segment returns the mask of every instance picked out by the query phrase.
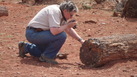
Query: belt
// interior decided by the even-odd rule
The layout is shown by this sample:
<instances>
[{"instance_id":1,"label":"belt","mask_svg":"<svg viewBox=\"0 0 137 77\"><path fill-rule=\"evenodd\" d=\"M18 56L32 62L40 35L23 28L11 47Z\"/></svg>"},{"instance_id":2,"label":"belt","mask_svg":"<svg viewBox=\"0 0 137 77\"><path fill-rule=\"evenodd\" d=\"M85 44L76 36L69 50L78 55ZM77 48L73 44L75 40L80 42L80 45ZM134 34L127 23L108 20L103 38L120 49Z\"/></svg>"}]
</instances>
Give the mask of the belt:
<instances>
[{"instance_id":1,"label":"belt","mask_svg":"<svg viewBox=\"0 0 137 77\"><path fill-rule=\"evenodd\" d=\"M44 30L40 28L36 28L28 26L27 29L33 29L38 32L44 31Z\"/></svg>"}]
</instances>

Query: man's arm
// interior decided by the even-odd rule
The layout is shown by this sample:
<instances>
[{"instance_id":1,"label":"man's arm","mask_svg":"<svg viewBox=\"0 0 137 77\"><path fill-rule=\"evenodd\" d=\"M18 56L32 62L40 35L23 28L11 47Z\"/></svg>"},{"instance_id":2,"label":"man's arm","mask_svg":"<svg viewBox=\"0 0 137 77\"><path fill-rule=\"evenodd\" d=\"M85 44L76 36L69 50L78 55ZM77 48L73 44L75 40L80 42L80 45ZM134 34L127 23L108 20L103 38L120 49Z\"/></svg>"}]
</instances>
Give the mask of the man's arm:
<instances>
[{"instance_id":1,"label":"man's arm","mask_svg":"<svg viewBox=\"0 0 137 77\"><path fill-rule=\"evenodd\" d=\"M54 35L58 34L66 30L67 29L69 29L73 27L78 23L76 22L70 22L66 24L59 27L56 27L50 28L51 33Z\"/></svg>"},{"instance_id":2,"label":"man's arm","mask_svg":"<svg viewBox=\"0 0 137 77\"><path fill-rule=\"evenodd\" d=\"M78 41L82 44L83 44L85 40L81 38L73 28L70 28L65 30L67 33L68 34L73 38Z\"/></svg>"}]
</instances>

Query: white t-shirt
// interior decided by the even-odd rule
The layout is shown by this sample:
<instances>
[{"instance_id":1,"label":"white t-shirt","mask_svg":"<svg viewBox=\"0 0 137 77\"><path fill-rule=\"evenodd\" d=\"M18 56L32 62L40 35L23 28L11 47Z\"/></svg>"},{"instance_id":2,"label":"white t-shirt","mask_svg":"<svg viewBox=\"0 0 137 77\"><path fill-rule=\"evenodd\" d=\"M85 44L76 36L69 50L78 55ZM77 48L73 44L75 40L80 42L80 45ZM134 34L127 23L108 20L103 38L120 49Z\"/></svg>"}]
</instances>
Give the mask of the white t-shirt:
<instances>
[{"instance_id":1,"label":"white t-shirt","mask_svg":"<svg viewBox=\"0 0 137 77\"><path fill-rule=\"evenodd\" d=\"M36 28L40 28L44 30L48 30L52 27L60 27L62 21L61 21L63 17L62 16L61 10L59 9L59 5L51 5L49 6L48 6L39 11L29 23L28 26L30 26Z\"/></svg>"}]
</instances>

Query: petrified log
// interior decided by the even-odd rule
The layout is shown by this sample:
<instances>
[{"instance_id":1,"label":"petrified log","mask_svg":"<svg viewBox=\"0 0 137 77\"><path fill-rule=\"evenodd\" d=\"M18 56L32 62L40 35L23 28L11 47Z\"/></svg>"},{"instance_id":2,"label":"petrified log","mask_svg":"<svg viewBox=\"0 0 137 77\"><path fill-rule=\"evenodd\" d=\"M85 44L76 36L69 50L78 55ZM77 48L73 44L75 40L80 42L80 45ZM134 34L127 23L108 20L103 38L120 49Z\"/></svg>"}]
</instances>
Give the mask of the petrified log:
<instances>
[{"instance_id":1,"label":"petrified log","mask_svg":"<svg viewBox=\"0 0 137 77\"><path fill-rule=\"evenodd\" d=\"M106 0L96 0L94 1L98 4L100 4Z\"/></svg>"},{"instance_id":2,"label":"petrified log","mask_svg":"<svg viewBox=\"0 0 137 77\"><path fill-rule=\"evenodd\" d=\"M137 35L135 34L127 34L123 35L118 35L108 36L97 38L91 38L85 41L82 46L80 50L80 59L82 63L86 65L90 65L92 67L96 67L101 66L111 61L118 60L118 59L133 58L137 58Z\"/></svg>"},{"instance_id":3,"label":"petrified log","mask_svg":"<svg viewBox=\"0 0 137 77\"><path fill-rule=\"evenodd\" d=\"M63 1L65 0L22 0L22 3L31 4L29 5L42 4L49 4L58 3Z\"/></svg>"},{"instance_id":4,"label":"petrified log","mask_svg":"<svg viewBox=\"0 0 137 77\"><path fill-rule=\"evenodd\" d=\"M8 16L8 11L6 7L2 6L0 6L0 17L3 16Z\"/></svg>"},{"instance_id":5,"label":"petrified log","mask_svg":"<svg viewBox=\"0 0 137 77\"><path fill-rule=\"evenodd\" d=\"M128 0L125 5L123 10L122 17L131 18L137 18L137 0Z\"/></svg>"}]
</instances>

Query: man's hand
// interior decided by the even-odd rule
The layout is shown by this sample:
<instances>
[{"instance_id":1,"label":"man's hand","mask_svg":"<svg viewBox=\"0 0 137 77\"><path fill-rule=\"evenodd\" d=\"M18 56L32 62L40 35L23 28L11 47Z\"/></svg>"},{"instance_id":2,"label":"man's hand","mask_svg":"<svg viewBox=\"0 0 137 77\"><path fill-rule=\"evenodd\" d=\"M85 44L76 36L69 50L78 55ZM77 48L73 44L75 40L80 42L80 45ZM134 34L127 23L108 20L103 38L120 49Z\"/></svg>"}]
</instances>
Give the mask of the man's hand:
<instances>
[{"instance_id":1,"label":"man's hand","mask_svg":"<svg viewBox=\"0 0 137 77\"><path fill-rule=\"evenodd\" d=\"M68 23L69 28L73 27L71 28L76 29L77 24L76 20L70 20Z\"/></svg>"}]
</instances>

